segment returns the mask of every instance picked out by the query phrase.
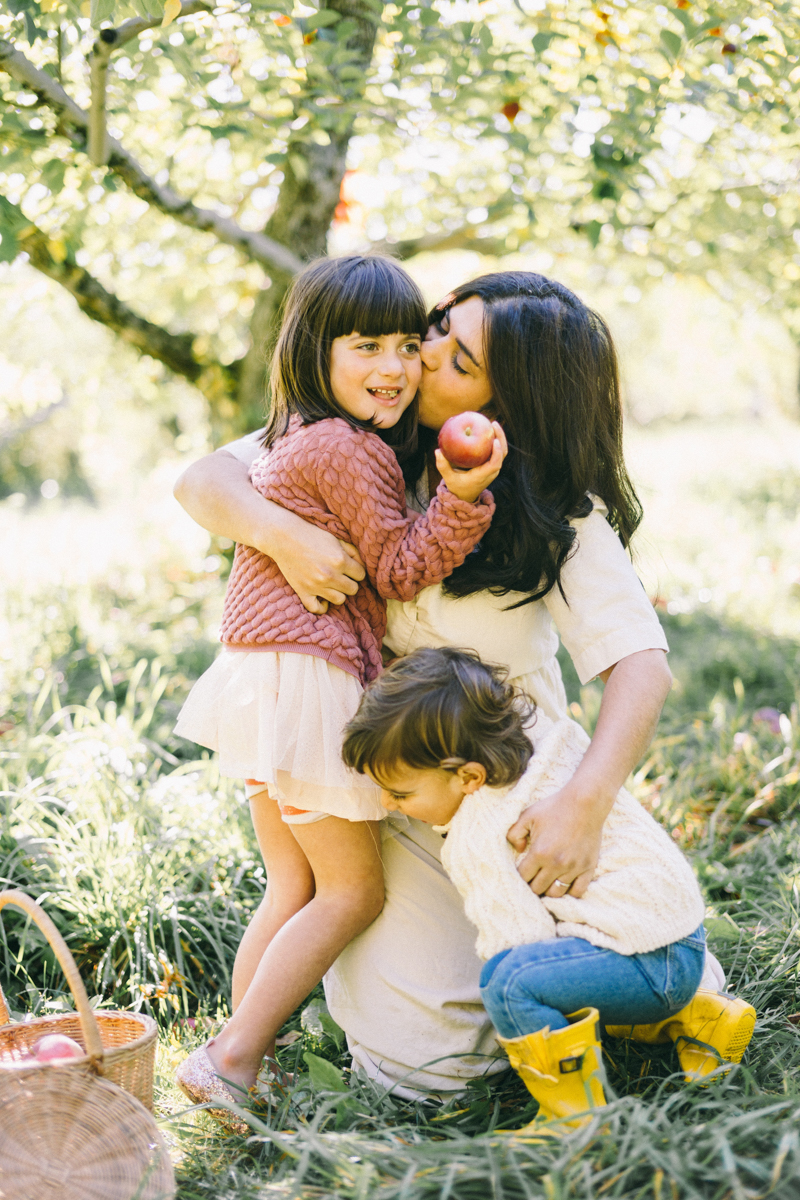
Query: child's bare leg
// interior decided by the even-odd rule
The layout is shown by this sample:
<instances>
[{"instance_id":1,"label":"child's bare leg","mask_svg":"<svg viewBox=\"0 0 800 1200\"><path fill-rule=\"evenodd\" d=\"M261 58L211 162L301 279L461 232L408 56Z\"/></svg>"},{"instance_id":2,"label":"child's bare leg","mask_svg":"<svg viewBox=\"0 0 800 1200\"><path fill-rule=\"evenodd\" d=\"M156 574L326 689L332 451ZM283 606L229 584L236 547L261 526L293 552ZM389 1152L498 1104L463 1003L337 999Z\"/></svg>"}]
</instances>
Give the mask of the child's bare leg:
<instances>
[{"instance_id":1,"label":"child's bare leg","mask_svg":"<svg viewBox=\"0 0 800 1200\"><path fill-rule=\"evenodd\" d=\"M252 916L237 951L232 974L232 1009L236 1011L257 969L265 950L278 930L314 896L314 879L308 860L287 824L282 821L277 802L264 791L250 798L250 809L254 828L267 874L267 886L264 898Z\"/></svg>"},{"instance_id":2,"label":"child's bare leg","mask_svg":"<svg viewBox=\"0 0 800 1200\"><path fill-rule=\"evenodd\" d=\"M289 827L306 856L314 875L316 887L314 898L272 937L251 983L232 1018L207 1050L217 1072L225 1079L245 1087L253 1086L264 1054L274 1056L274 1041L280 1027L319 981L347 944L373 921L383 906L384 890L378 826L377 822L350 822L333 816L321 821Z\"/></svg>"}]
</instances>

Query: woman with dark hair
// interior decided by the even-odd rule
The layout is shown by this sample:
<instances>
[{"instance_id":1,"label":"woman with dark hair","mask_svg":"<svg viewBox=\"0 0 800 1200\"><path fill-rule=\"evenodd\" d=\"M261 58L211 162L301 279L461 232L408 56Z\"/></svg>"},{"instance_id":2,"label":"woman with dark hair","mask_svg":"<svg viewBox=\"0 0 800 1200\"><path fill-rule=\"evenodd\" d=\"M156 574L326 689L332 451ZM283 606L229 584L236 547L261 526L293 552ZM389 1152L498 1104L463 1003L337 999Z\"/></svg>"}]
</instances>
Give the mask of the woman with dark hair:
<instances>
[{"instance_id":1,"label":"woman with dark hair","mask_svg":"<svg viewBox=\"0 0 800 1200\"><path fill-rule=\"evenodd\" d=\"M523 852L519 870L539 896L583 895L596 866L603 823L619 791L653 736L670 683L664 634L625 552L642 514L622 456L622 416L614 345L604 322L565 287L533 272L501 272L461 285L435 307L422 349L418 450L401 460L411 505L423 511L439 483L433 456L437 431L452 414L480 409L505 428L510 450L492 490L497 504L493 523L477 550L445 581L406 603L389 602L386 647L396 656L424 646L469 648L507 671L553 720L566 714L566 698L555 654L561 637L583 683L599 676L606 685L593 740L570 782L520 816L508 838ZM325 979L330 1012L346 1031L355 1066L404 1093L457 1090L471 1077L505 1067L479 996L480 964L460 898L440 865L441 836L420 822L406 821L384 842L385 904L380 917L345 949ZM364 573L355 550L258 495L248 484L247 469L262 447L255 433L197 462L180 477L174 493L190 515L211 532L255 547L274 560L309 612L320 612L354 594ZM246 987L248 955L260 959L259 913L249 925L236 967Z\"/></svg>"}]
</instances>

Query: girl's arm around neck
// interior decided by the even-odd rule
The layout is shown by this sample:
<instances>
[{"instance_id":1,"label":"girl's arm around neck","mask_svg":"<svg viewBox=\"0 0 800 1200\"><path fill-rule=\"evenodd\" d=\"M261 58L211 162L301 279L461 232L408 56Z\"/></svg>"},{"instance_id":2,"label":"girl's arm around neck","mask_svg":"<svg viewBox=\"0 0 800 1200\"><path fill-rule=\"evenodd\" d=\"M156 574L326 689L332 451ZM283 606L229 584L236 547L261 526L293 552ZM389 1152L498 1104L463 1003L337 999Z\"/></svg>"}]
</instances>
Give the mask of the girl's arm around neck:
<instances>
[{"instance_id":1,"label":"girl's arm around neck","mask_svg":"<svg viewBox=\"0 0 800 1200\"><path fill-rule=\"evenodd\" d=\"M175 498L195 521L211 533L253 547L273 559L306 608L313 613L324 613L330 603L341 604L348 595L354 595L365 573L355 548L264 497L252 487L248 476L249 464L222 449L197 461L184 471L174 486ZM258 447L254 446L254 458L258 456Z\"/></svg>"},{"instance_id":2,"label":"girl's arm around neck","mask_svg":"<svg viewBox=\"0 0 800 1200\"><path fill-rule=\"evenodd\" d=\"M519 871L537 894L560 897L566 894L564 888L554 884L556 879L570 885L570 895L581 897L591 881L598 859L603 825L621 787L644 754L653 737L672 679L663 650L653 649L631 654L600 674L605 686L595 733L580 765L567 786L523 812L507 835L517 852L526 851L519 864Z\"/></svg>"}]
</instances>

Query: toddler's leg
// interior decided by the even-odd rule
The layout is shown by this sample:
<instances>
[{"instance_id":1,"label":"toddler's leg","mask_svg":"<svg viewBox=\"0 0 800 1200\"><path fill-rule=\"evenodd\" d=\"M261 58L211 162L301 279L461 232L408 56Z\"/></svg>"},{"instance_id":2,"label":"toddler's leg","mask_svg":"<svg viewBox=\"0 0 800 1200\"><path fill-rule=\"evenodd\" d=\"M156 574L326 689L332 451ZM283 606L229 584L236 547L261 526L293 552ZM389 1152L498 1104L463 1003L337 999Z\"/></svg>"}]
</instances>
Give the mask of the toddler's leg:
<instances>
[{"instance_id":1,"label":"toddler's leg","mask_svg":"<svg viewBox=\"0 0 800 1200\"><path fill-rule=\"evenodd\" d=\"M265 790L251 797L250 810L254 828L267 874L267 886L264 898L251 918L236 954L232 980L232 1005L235 1012L254 976L265 950L279 929L314 896L314 878L307 858L286 823L282 820L277 802Z\"/></svg>"},{"instance_id":2,"label":"toddler's leg","mask_svg":"<svg viewBox=\"0 0 800 1200\"><path fill-rule=\"evenodd\" d=\"M695 992L703 971L704 947L702 939L684 941L648 955L624 956L577 938L556 938L502 952L486 963L481 976L481 995L513 1065L540 1106L536 1120L521 1133L527 1137L552 1136L585 1123L594 1109L605 1105L599 1023L618 1019L619 1013L642 1014L633 1020L649 1022L678 1011ZM550 1125L556 1117L562 1126Z\"/></svg>"},{"instance_id":3,"label":"toddler's leg","mask_svg":"<svg viewBox=\"0 0 800 1200\"><path fill-rule=\"evenodd\" d=\"M383 905L383 879L378 822L350 822L333 816L322 821L289 827L308 862L315 881L315 897L276 931L261 959L251 983L230 1021L207 1049L218 1075L244 1087L252 1086L264 1055L274 1056L274 1040L282 1024L319 981L345 946L377 917Z\"/></svg>"},{"instance_id":4,"label":"toddler's leg","mask_svg":"<svg viewBox=\"0 0 800 1200\"><path fill-rule=\"evenodd\" d=\"M557 1029L567 1026L566 1015L587 1007L598 1008L602 1024L627 1025L649 1024L664 1019L684 1007L696 992L703 971L704 953L702 942L687 945L691 938L648 954L625 956L578 938L555 938L500 953L484 965L481 977L481 997L493 1022L503 1038L518 1037L546 1027Z\"/></svg>"}]
</instances>

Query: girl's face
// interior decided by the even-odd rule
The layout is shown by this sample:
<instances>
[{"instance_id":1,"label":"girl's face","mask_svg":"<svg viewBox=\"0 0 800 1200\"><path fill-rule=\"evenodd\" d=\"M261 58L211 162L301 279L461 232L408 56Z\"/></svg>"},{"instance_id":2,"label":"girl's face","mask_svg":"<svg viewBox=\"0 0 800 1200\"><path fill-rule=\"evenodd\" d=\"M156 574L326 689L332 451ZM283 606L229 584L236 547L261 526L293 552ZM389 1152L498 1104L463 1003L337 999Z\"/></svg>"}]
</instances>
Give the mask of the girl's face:
<instances>
[{"instance_id":1,"label":"girl's face","mask_svg":"<svg viewBox=\"0 0 800 1200\"><path fill-rule=\"evenodd\" d=\"M422 347L422 381L420 387L420 423L437 431L450 417L466 411L479 411L491 401L491 391L485 367L483 340L484 305L480 297L473 297L446 310L436 324L430 326Z\"/></svg>"},{"instance_id":2,"label":"girl's face","mask_svg":"<svg viewBox=\"0 0 800 1200\"><path fill-rule=\"evenodd\" d=\"M418 335L396 334L368 337L354 333L334 339L331 349L330 378L333 395L342 408L356 418L373 422L377 427L390 428L396 424L417 393L421 378L420 339Z\"/></svg>"}]
</instances>

